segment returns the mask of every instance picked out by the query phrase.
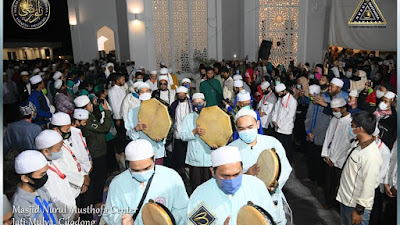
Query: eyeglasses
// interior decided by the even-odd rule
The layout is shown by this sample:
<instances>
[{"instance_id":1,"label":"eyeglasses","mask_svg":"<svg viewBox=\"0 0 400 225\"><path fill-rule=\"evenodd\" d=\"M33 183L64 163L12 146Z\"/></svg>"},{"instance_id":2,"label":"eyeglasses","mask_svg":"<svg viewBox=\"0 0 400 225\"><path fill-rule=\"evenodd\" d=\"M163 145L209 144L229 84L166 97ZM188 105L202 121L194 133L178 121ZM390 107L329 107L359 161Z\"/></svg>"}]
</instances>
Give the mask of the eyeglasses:
<instances>
[{"instance_id":1,"label":"eyeglasses","mask_svg":"<svg viewBox=\"0 0 400 225\"><path fill-rule=\"evenodd\" d=\"M167 85L167 83L160 83L160 85Z\"/></svg>"}]
</instances>

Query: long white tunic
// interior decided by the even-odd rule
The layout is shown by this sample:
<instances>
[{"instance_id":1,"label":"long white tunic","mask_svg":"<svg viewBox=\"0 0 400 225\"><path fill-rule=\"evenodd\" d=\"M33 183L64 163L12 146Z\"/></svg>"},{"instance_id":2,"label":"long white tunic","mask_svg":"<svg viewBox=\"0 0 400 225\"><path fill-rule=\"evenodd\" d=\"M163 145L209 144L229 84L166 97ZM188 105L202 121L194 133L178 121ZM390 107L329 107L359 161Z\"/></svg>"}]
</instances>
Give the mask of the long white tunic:
<instances>
[{"instance_id":1,"label":"long white tunic","mask_svg":"<svg viewBox=\"0 0 400 225\"><path fill-rule=\"evenodd\" d=\"M124 99L126 95L126 91L122 86L114 85L108 92L108 96L109 102L112 108L113 114L113 119L120 120L118 119L122 119L121 106Z\"/></svg>"},{"instance_id":2,"label":"long white tunic","mask_svg":"<svg viewBox=\"0 0 400 225\"><path fill-rule=\"evenodd\" d=\"M274 93L271 90L271 92L263 96L261 100L258 105L258 109L265 113L267 115L260 117L261 121L261 126L266 129L269 127L273 127L272 120L272 113L276 103L277 99Z\"/></svg>"},{"instance_id":3,"label":"long white tunic","mask_svg":"<svg viewBox=\"0 0 400 225\"><path fill-rule=\"evenodd\" d=\"M275 128L276 132L283 134L289 135L292 134L296 114L297 104L297 100L289 93L283 97L278 99L275 105L272 115L272 121L277 123L279 128Z\"/></svg>"}]
</instances>

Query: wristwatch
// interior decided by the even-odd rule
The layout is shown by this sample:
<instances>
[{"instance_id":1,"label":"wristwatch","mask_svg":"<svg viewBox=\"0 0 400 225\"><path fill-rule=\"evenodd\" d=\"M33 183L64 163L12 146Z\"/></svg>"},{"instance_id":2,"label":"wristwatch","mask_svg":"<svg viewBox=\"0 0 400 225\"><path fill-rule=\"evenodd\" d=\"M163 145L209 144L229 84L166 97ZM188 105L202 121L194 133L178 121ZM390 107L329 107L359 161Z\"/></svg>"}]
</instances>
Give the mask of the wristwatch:
<instances>
[{"instance_id":1,"label":"wristwatch","mask_svg":"<svg viewBox=\"0 0 400 225\"><path fill-rule=\"evenodd\" d=\"M364 211L364 207L358 204L357 204L355 209L357 214L359 215L363 215Z\"/></svg>"}]
</instances>

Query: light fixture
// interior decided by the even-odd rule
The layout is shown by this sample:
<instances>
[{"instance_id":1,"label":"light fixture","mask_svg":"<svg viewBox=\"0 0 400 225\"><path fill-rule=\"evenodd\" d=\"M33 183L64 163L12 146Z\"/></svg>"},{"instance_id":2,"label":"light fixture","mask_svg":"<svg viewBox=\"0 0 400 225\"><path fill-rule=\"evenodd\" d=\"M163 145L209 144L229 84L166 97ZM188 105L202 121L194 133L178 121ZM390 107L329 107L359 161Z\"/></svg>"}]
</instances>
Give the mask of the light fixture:
<instances>
[{"instance_id":1,"label":"light fixture","mask_svg":"<svg viewBox=\"0 0 400 225\"><path fill-rule=\"evenodd\" d=\"M135 21L139 20L138 19L138 13L135 13L133 14L134 20Z\"/></svg>"}]
</instances>

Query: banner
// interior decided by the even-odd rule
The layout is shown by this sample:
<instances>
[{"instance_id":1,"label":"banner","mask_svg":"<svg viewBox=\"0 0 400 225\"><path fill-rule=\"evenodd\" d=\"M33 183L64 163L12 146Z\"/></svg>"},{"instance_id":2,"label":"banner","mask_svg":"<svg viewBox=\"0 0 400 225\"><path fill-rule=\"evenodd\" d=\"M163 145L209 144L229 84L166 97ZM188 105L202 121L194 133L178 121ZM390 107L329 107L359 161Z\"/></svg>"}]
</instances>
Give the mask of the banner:
<instances>
[{"instance_id":1,"label":"banner","mask_svg":"<svg viewBox=\"0 0 400 225\"><path fill-rule=\"evenodd\" d=\"M332 3L330 19L329 40L330 45L353 49L383 51L396 51L397 22L396 13L397 15L396 4L396 0L334 0Z\"/></svg>"}]
</instances>

